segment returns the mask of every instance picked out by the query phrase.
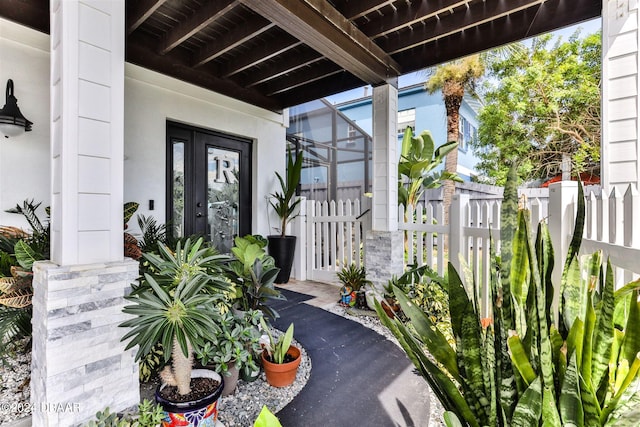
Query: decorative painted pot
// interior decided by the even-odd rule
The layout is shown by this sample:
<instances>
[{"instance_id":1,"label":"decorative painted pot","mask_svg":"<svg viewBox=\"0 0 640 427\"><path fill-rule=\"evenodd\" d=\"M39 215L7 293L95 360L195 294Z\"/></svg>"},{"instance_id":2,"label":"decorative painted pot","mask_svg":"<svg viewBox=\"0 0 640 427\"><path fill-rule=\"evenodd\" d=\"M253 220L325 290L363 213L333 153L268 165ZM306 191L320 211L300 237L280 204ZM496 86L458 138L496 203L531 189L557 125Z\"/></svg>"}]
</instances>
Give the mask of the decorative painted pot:
<instances>
[{"instance_id":1,"label":"decorative painted pot","mask_svg":"<svg viewBox=\"0 0 640 427\"><path fill-rule=\"evenodd\" d=\"M267 381L271 386L278 387L284 387L293 383L295 379L297 371L301 361L301 357L300 350L294 346L290 346L287 352L294 360L287 363L278 364L270 362L265 356L266 351L263 351L262 356L262 362Z\"/></svg>"},{"instance_id":2,"label":"decorative painted pot","mask_svg":"<svg viewBox=\"0 0 640 427\"><path fill-rule=\"evenodd\" d=\"M179 402L173 402L163 398L159 393L166 385L159 386L156 390L155 397L157 402L161 405L165 412L165 417L162 423L162 427L175 427L179 426L196 427L215 427L218 415L218 401L222 393L224 386L224 381L220 375L213 371L205 369L193 369L191 378L202 377L211 378L219 382L219 386L209 395L195 401Z\"/></svg>"}]
</instances>

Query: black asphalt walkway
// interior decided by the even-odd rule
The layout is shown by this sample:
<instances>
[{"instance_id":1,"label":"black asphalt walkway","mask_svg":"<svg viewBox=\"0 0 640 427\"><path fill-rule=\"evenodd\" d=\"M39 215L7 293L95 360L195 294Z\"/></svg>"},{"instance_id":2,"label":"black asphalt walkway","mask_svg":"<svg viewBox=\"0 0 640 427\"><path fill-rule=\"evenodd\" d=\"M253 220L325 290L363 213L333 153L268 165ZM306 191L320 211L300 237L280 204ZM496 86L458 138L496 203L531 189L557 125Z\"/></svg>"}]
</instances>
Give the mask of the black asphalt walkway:
<instances>
[{"instance_id":1,"label":"black asphalt walkway","mask_svg":"<svg viewBox=\"0 0 640 427\"><path fill-rule=\"evenodd\" d=\"M396 427L419 427L428 426L429 412L429 390L425 380L413 372L413 366L401 349L380 335L358 323L304 303L310 296L282 289L288 300L272 304L281 316L274 325L284 331L292 321L295 326L295 337L305 349L312 362L311 375L305 387L287 406L276 414L284 427L309 427L324 426L347 427Z\"/></svg>"}]
</instances>

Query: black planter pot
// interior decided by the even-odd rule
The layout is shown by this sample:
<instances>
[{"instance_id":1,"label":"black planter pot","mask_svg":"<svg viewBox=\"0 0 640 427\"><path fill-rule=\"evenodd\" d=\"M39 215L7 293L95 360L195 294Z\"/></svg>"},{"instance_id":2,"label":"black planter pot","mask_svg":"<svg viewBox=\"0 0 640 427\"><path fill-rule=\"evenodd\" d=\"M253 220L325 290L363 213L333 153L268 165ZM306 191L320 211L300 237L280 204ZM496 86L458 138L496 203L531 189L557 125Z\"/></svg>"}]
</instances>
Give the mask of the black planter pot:
<instances>
[{"instance_id":1,"label":"black planter pot","mask_svg":"<svg viewBox=\"0 0 640 427\"><path fill-rule=\"evenodd\" d=\"M165 386L159 386L155 394L155 399L162 407L165 412L165 419L162 426L191 426L215 424L218 416L218 401L222 393L224 386L224 381L220 375L213 371L206 369L193 369L191 377L207 377L215 379L220 383L216 390L207 396L196 401L178 402L173 402L163 398L160 394L160 390Z\"/></svg>"},{"instance_id":2,"label":"black planter pot","mask_svg":"<svg viewBox=\"0 0 640 427\"><path fill-rule=\"evenodd\" d=\"M296 236L268 236L268 254L274 258L276 267L280 268L280 270L274 282L280 284L289 282L290 275L295 253Z\"/></svg>"}]
</instances>

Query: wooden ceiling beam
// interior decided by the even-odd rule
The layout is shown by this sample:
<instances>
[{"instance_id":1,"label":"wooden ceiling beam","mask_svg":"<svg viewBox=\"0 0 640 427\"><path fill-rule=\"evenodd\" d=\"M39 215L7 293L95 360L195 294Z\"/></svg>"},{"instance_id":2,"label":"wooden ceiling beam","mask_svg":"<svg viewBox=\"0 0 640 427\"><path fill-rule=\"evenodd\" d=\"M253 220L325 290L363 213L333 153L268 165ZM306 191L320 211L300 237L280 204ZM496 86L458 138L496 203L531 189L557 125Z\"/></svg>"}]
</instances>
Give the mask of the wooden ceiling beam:
<instances>
[{"instance_id":1,"label":"wooden ceiling beam","mask_svg":"<svg viewBox=\"0 0 640 427\"><path fill-rule=\"evenodd\" d=\"M259 107L278 112L283 108L276 99L265 97L255 90L243 88L231 80L218 78L208 67L192 68L191 63L191 57L187 51L180 49L176 49L165 55L160 55L155 48L158 40L146 34L140 32L129 38L126 53L126 61L190 83L248 103Z\"/></svg>"},{"instance_id":2,"label":"wooden ceiling beam","mask_svg":"<svg viewBox=\"0 0 640 427\"><path fill-rule=\"evenodd\" d=\"M400 65L374 43L325 0L239 0L253 11L267 18L287 32L357 77L367 83L379 84L399 75L402 71Z\"/></svg>"},{"instance_id":3,"label":"wooden ceiling beam","mask_svg":"<svg viewBox=\"0 0 640 427\"><path fill-rule=\"evenodd\" d=\"M510 1L486 2L479 2L469 7L464 11L459 11L419 25L405 31L401 31L383 40L379 40L380 46L392 55L422 44L426 44L451 35L469 30L480 25L529 9L537 10L546 0L508 0Z\"/></svg>"},{"instance_id":4,"label":"wooden ceiling beam","mask_svg":"<svg viewBox=\"0 0 640 427\"><path fill-rule=\"evenodd\" d=\"M242 86L247 87L252 87L275 79L299 69L321 61L326 61L323 56L311 49L306 47L302 51L298 50L291 50L285 53L276 61L268 67L264 67L248 74L243 80Z\"/></svg>"},{"instance_id":5,"label":"wooden ceiling beam","mask_svg":"<svg viewBox=\"0 0 640 427\"><path fill-rule=\"evenodd\" d=\"M203 65L242 45L253 38L275 27L274 24L258 15L256 15L250 20L228 32L223 36L209 43L204 47L200 51L194 59L193 66L198 67Z\"/></svg>"},{"instance_id":6,"label":"wooden ceiling beam","mask_svg":"<svg viewBox=\"0 0 640 427\"><path fill-rule=\"evenodd\" d=\"M450 14L450 10L458 8L467 4L470 0L437 0L433 1L406 4L392 15L382 15L364 24L359 26L360 30L373 39L401 30L405 27L418 24L429 19L433 19L440 15L444 17Z\"/></svg>"},{"instance_id":7,"label":"wooden ceiling beam","mask_svg":"<svg viewBox=\"0 0 640 427\"><path fill-rule=\"evenodd\" d=\"M453 34L399 53L396 58L405 65L408 73L436 65L458 58L549 32L564 26L571 25L598 17L601 13L601 3L590 0L574 0L570 2L559 0L547 0L544 4L502 17L462 32Z\"/></svg>"},{"instance_id":8,"label":"wooden ceiling beam","mask_svg":"<svg viewBox=\"0 0 640 427\"><path fill-rule=\"evenodd\" d=\"M127 2L130 6L127 10L126 25L127 31L127 35L131 34L143 23L161 6L167 1L165 0L138 0L134 2Z\"/></svg>"},{"instance_id":9,"label":"wooden ceiling beam","mask_svg":"<svg viewBox=\"0 0 640 427\"><path fill-rule=\"evenodd\" d=\"M393 4L396 0L387 0L383 1L379 0L360 0L356 1L351 1L345 2L339 10L347 19L352 20L356 19L371 13L385 6Z\"/></svg>"},{"instance_id":10,"label":"wooden ceiling beam","mask_svg":"<svg viewBox=\"0 0 640 427\"><path fill-rule=\"evenodd\" d=\"M277 56L288 50L300 45L300 41L284 33L282 36L269 43L264 44L251 50L249 54L241 55L232 60L227 61L224 65L219 67L218 75L224 78L228 78Z\"/></svg>"},{"instance_id":11,"label":"wooden ceiling beam","mask_svg":"<svg viewBox=\"0 0 640 427\"><path fill-rule=\"evenodd\" d=\"M50 28L49 1L43 5L43 0L0 0L0 16L12 21L16 22L44 33L49 34ZM3 86L6 82L0 82Z\"/></svg>"},{"instance_id":12,"label":"wooden ceiling beam","mask_svg":"<svg viewBox=\"0 0 640 427\"><path fill-rule=\"evenodd\" d=\"M300 87L342 72L342 68L330 62L328 62L321 67L307 67L297 70L297 72L288 75L286 79L277 80L269 84L257 87L259 90L267 96L271 97L277 94L293 90Z\"/></svg>"},{"instance_id":13,"label":"wooden ceiling beam","mask_svg":"<svg viewBox=\"0 0 640 427\"><path fill-rule=\"evenodd\" d=\"M224 15L234 8L238 3L234 0L225 0L223 1L207 2L199 9L194 11L187 19L176 26L165 35L159 53L163 55L167 53L204 28Z\"/></svg>"},{"instance_id":14,"label":"wooden ceiling beam","mask_svg":"<svg viewBox=\"0 0 640 427\"><path fill-rule=\"evenodd\" d=\"M364 82L346 71L314 82L308 85L302 86L293 91L288 91L276 96L281 106L288 106L297 105L348 90L364 86Z\"/></svg>"}]
</instances>

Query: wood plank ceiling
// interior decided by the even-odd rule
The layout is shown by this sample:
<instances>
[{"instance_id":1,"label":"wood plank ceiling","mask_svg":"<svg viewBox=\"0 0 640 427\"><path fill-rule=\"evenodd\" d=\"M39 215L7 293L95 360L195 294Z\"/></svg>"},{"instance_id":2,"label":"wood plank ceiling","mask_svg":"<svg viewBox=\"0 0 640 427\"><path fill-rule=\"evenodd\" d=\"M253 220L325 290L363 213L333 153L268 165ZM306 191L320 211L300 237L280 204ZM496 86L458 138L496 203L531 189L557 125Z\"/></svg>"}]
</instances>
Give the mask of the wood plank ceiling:
<instances>
[{"instance_id":1,"label":"wood plank ceiling","mask_svg":"<svg viewBox=\"0 0 640 427\"><path fill-rule=\"evenodd\" d=\"M377 85L393 81L398 76L460 57L600 16L603 0L225 0L128 0L126 4L126 57L127 61L273 111L368 84ZM49 33L49 0L1 0L0 16Z\"/></svg>"}]
</instances>

